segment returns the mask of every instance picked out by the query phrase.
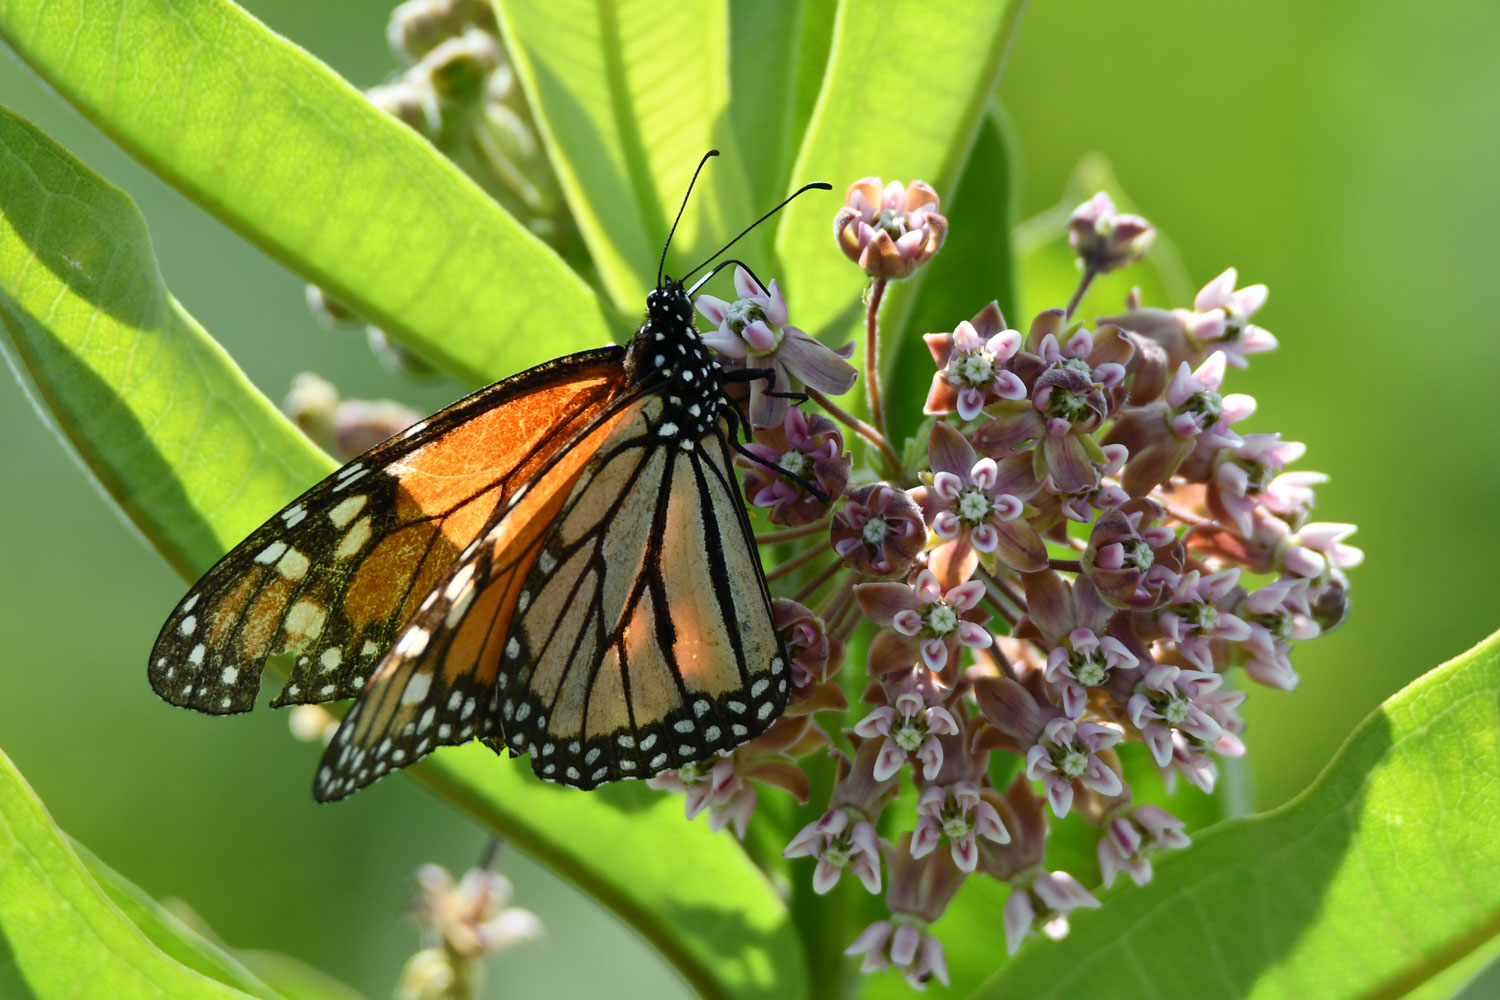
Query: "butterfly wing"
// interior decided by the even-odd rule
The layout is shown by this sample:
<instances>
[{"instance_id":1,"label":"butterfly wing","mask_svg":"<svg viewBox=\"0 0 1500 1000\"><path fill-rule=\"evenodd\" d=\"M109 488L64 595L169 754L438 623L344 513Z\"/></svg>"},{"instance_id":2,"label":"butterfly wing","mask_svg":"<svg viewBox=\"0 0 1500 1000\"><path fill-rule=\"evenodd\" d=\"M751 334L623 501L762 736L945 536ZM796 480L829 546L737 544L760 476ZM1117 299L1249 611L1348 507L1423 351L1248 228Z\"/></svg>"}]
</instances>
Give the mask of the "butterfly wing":
<instances>
[{"instance_id":1,"label":"butterfly wing","mask_svg":"<svg viewBox=\"0 0 1500 1000\"><path fill-rule=\"evenodd\" d=\"M636 404L629 396L606 408L532 474L525 486L512 492L482 538L464 550L445 578L436 583L389 653L381 661L330 743L315 779L314 796L321 802L343 797L440 746L467 742L476 736L493 737L499 733L498 698L505 641L517 605L525 605L522 588L556 516L596 451Z\"/></svg>"},{"instance_id":2,"label":"butterfly wing","mask_svg":"<svg viewBox=\"0 0 1500 1000\"><path fill-rule=\"evenodd\" d=\"M569 356L513 376L470 395L364 454L303 494L227 554L188 593L165 623L151 654L149 677L156 692L172 703L216 714L248 711L254 704L266 658L281 653L294 653L292 676L273 705L319 702L354 696L422 603L453 570L455 559L552 459L604 413L624 388L623 349L611 347Z\"/></svg>"},{"instance_id":3,"label":"butterfly wing","mask_svg":"<svg viewBox=\"0 0 1500 1000\"><path fill-rule=\"evenodd\" d=\"M785 708L786 655L774 625L770 600L722 434L690 442L661 436L661 397L646 394L620 410L604 435L573 450L578 460L516 500L417 615L336 735L320 768L314 792L321 799L339 798L439 745L480 737L493 748L529 753L539 776L584 788L620 778L647 777L738 745L767 728Z\"/></svg>"},{"instance_id":4,"label":"butterfly wing","mask_svg":"<svg viewBox=\"0 0 1500 1000\"><path fill-rule=\"evenodd\" d=\"M787 699L786 653L775 627L770 599L724 437L719 431L697 440L665 434L660 398L648 398L629 422L622 422L568 498L521 592L531 598L517 613L506 648L513 669L501 697L500 716L507 746L529 754L539 776L584 788L619 779L654 775L738 746L763 731L781 714Z\"/></svg>"}]
</instances>

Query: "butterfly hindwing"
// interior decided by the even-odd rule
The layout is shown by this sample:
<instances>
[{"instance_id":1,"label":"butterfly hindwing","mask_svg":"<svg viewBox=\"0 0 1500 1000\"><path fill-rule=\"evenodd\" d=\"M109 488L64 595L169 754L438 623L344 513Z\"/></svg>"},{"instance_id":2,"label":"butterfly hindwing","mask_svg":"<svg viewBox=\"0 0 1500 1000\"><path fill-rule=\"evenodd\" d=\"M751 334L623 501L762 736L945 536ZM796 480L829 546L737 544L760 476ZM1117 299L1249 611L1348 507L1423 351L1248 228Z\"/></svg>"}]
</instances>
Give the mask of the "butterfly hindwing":
<instances>
[{"instance_id":1,"label":"butterfly hindwing","mask_svg":"<svg viewBox=\"0 0 1500 1000\"><path fill-rule=\"evenodd\" d=\"M496 513L622 391L620 348L603 348L551 362L482 389L380 445L313 487L234 548L191 589L164 625L151 654L149 674L154 689L168 701L210 713L242 712L253 708L266 658L283 653L293 654L292 676L274 704L321 702L356 695L419 606L452 572L457 555L486 528Z\"/></svg>"},{"instance_id":2,"label":"butterfly hindwing","mask_svg":"<svg viewBox=\"0 0 1500 1000\"><path fill-rule=\"evenodd\" d=\"M786 659L721 431L696 439L662 432L674 426L660 397L649 397L628 420L621 422L582 476L558 515L525 583L507 642L508 663L500 696L500 718L507 746L531 756L533 769L544 778L586 788L621 778L647 777L740 745L771 725L786 702Z\"/></svg>"}]
</instances>

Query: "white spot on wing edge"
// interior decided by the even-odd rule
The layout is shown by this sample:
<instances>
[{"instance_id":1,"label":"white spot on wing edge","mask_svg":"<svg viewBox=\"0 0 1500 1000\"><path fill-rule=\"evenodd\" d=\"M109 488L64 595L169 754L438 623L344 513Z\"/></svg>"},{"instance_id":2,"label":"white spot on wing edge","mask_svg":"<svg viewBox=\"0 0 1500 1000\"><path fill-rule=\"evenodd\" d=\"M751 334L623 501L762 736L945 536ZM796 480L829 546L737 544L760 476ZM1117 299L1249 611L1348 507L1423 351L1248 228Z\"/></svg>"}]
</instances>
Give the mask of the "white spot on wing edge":
<instances>
[{"instance_id":1,"label":"white spot on wing edge","mask_svg":"<svg viewBox=\"0 0 1500 1000\"><path fill-rule=\"evenodd\" d=\"M419 673L412 676L408 681L401 695L400 700L400 705L411 705L422 701L426 698L431 686L431 675Z\"/></svg>"},{"instance_id":2,"label":"white spot on wing edge","mask_svg":"<svg viewBox=\"0 0 1500 1000\"><path fill-rule=\"evenodd\" d=\"M367 495L361 494L349 497L342 501L328 512L329 519L337 528L344 528L363 508L369 499Z\"/></svg>"}]
</instances>

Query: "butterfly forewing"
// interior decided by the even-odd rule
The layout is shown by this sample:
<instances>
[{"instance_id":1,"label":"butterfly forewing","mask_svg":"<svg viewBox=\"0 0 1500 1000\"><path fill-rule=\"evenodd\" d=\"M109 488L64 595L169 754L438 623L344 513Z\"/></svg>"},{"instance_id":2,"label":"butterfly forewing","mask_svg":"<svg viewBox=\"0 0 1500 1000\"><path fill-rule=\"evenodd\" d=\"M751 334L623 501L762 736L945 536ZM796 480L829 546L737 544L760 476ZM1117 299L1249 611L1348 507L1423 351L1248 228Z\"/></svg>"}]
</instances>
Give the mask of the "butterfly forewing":
<instances>
[{"instance_id":1,"label":"butterfly forewing","mask_svg":"<svg viewBox=\"0 0 1500 1000\"><path fill-rule=\"evenodd\" d=\"M152 652L148 676L159 695L174 703L213 713L241 712L253 707L266 658L283 652L294 655L291 677L275 704L318 702L356 695L420 604L452 573L455 560L506 504L615 399L624 386L620 348L604 348L552 362L481 390L385 442L310 489L229 553L194 586L166 622Z\"/></svg>"},{"instance_id":2,"label":"butterfly forewing","mask_svg":"<svg viewBox=\"0 0 1500 1000\"><path fill-rule=\"evenodd\" d=\"M499 733L496 692L506 635L524 583L557 514L591 456L633 405L607 405L572 437L572 443L532 473L525 487L509 495L482 537L466 549L428 593L396 643L371 676L359 700L344 719L321 764L315 782L315 796L321 800L340 798L439 746L465 742L477 736L492 737Z\"/></svg>"}]
</instances>

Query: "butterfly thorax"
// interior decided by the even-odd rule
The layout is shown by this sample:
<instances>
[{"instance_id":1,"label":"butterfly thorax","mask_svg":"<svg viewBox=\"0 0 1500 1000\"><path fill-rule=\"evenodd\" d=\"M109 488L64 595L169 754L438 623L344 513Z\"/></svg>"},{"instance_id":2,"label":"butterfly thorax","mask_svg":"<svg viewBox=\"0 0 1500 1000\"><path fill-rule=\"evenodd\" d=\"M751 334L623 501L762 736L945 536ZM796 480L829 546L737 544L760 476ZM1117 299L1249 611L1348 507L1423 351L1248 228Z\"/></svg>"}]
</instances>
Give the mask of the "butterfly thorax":
<instances>
[{"instance_id":1,"label":"butterfly thorax","mask_svg":"<svg viewBox=\"0 0 1500 1000\"><path fill-rule=\"evenodd\" d=\"M647 387L664 401L658 432L665 436L679 436L688 443L709 435L717 425L723 396L720 367L694 325L692 303L680 283L668 280L663 286L647 294L648 315L628 347L625 364L630 384Z\"/></svg>"}]
</instances>

